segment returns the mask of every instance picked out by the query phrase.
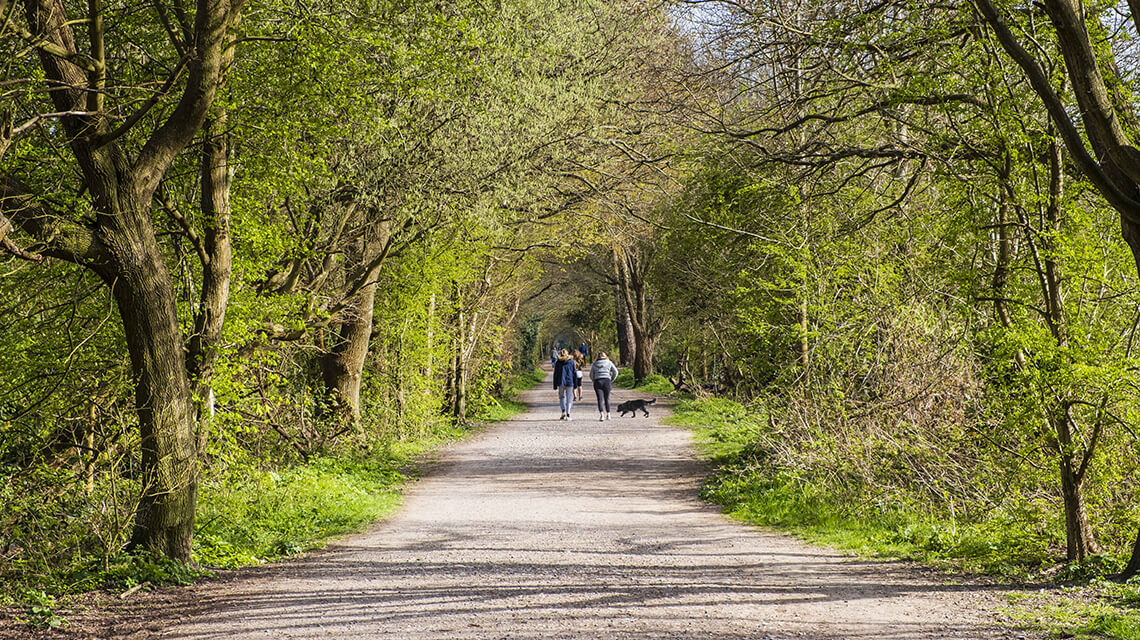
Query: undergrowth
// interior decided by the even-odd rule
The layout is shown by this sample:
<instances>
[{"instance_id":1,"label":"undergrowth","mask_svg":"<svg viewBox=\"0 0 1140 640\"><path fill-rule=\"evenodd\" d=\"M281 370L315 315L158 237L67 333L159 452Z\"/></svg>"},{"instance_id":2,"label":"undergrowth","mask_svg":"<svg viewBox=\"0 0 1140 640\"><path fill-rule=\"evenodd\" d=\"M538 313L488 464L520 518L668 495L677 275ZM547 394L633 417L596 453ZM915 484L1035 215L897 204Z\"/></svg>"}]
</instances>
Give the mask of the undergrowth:
<instances>
[{"instance_id":1,"label":"undergrowth","mask_svg":"<svg viewBox=\"0 0 1140 640\"><path fill-rule=\"evenodd\" d=\"M64 627L68 623L59 613L59 597L100 589L117 592L162 585L190 584L210 574L210 569L230 569L257 564L320 547L332 537L359 531L394 512L399 507L403 488L416 472L416 461L436 447L470 433L467 428L439 422L419 437L402 440L394 439L275 468L261 468L254 463L234 464L205 473L199 491L192 565L143 554L128 553L79 555L53 573L25 573L20 581L0 581L0 605L15 606L19 617L32 627ZM542 381L545 372L538 369L505 380L501 398L487 405L474 419L483 423L505 420L526 409L518 400L520 393Z\"/></svg>"},{"instance_id":2,"label":"undergrowth","mask_svg":"<svg viewBox=\"0 0 1140 640\"><path fill-rule=\"evenodd\" d=\"M504 386L500 397L491 399L489 403L475 416L476 422L489 423L503 422L525 411L527 406L519 400L521 392L533 388L543 381L546 374L542 369L537 367L529 371L522 373L509 379Z\"/></svg>"},{"instance_id":3,"label":"undergrowth","mask_svg":"<svg viewBox=\"0 0 1140 640\"><path fill-rule=\"evenodd\" d=\"M634 386L634 377L631 370L625 369L620 372L618 378L614 381L614 385L620 388L629 389L634 389L648 393L663 395L673 392L673 387L666 377L659 374L655 374L647 376L640 385Z\"/></svg>"},{"instance_id":4,"label":"undergrowth","mask_svg":"<svg viewBox=\"0 0 1140 640\"><path fill-rule=\"evenodd\" d=\"M1089 638L1140 639L1140 583L1119 584L1099 578L1121 568L1123 558L1098 556L1080 565L1060 566L1049 539L1030 518L998 508L987 511L984 517L966 521L922 508L920 498L870 490L857 486L844 486L833 479L813 477L809 470L781 465L765 447L767 424L763 410L721 398L682 401L667 422L694 430L703 453L713 461L715 472L703 488L703 498L722 506L727 514L742 521L784 530L810 541L866 555L908 559L945 569L988 574L1015 580L1048 581L1065 587L1048 591L1050 598L1029 608L1018 602L1014 616L1018 623L1047 630L1061 638Z\"/></svg>"},{"instance_id":5,"label":"undergrowth","mask_svg":"<svg viewBox=\"0 0 1140 640\"><path fill-rule=\"evenodd\" d=\"M198 562L208 567L235 568L301 552L318 546L329 537L355 531L393 512L400 502L400 488L407 477L400 467L411 462L410 457L419 447L410 447L408 451L393 449L385 456L366 462L349 462L332 459L321 459L277 471L238 470L227 477L213 479L202 488L197 518L198 524L194 554Z\"/></svg>"}]
</instances>

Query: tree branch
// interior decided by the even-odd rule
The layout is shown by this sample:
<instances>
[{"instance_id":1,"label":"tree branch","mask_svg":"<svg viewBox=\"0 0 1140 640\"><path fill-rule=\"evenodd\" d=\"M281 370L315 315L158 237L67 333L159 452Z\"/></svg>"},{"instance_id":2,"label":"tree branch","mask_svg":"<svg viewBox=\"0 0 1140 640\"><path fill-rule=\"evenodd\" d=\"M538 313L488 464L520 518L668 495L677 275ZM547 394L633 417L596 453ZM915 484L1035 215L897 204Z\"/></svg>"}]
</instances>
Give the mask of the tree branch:
<instances>
[{"instance_id":1,"label":"tree branch","mask_svg":"<svg viewBox=\"0 0 1140 640\"><path fill-rule=\"evenodd\" d=\"M36 251L27 251L5 245L6 249L18 256L38 261L37 254L87 266L105 278L112 275L108 266L108 255L105 248L90 228L72 221L38 201L27 186L12 176L0 175L0 227L17 228L31 236L35 240ZM6 237L9 231L3 231L4 241L10 244L10 240Z\"/></svg>"},{"instance_id":2,"label":"tree branch","mask_svg":"<svg viewBox=\"0 0 1140 640\"><path fill-rule=\"evenodd\" d=\"M1119 189L1089 152L1085 145L1080 133L1069 116L1060 98L1051 86L1047 77L1035 58L1020 44L991 0L974 0L974 4L993 31L1002 47L1018 66L1022 68L1033 89L1042 101L1078 167L1110 203L1132 224L1140 224L1140 204Z\"/></svg>"}]
</instances>

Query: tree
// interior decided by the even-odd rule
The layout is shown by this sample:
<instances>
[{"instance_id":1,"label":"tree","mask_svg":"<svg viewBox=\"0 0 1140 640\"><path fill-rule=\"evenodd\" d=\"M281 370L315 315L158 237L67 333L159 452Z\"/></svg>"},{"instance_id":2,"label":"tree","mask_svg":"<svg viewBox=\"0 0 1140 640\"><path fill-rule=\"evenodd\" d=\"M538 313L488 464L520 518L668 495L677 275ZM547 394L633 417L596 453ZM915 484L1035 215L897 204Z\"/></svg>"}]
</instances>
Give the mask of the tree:
<instances>
[{"instance_id":1,"label":"tree","mask_svg":"<svg viewBox=\"0 0 1140 640\"><path fill-rule=\"evenodd\" d=\"M638 385L654 372L653 360L657 343L665 327L665 319L654 313L649 293L649 274L653 267L654 252L649 242L633 240L624 246L613 247L615 271L624 307L627 311L634 345L633 361L634 383Z\"/></svg>"},{"instance_id":2,"label":"tree","mask_svg":"<svg viewBox=\"0 0 1140 640\"><path fill-rule=\"evenodd\" d=\"M0 229L17 228L29 237L18 255L32 259L53 258L78 264L97 274L110 289L119 310L135 380L135 397L141 437L143 494L137 513L133 545L189 561L198 477L197 411L194 402L194 374L202 374L200 355L209 349L209 333L220 317L206 317L218 307L211 305L194 324L202 329L188 365L171 277L154 229L153 202L166 170L205 125L222 76L230 30L239 17L241 1L198 0L193 19L180 37L172 31L165 78L152 76L162 89L136 105L134 112L116 126L106 100L107 76L122 72L124 84L131 79L127 70L110 67L112 61L130 58L107 48L121 43L110 41L101 2L89 2L86 49L82 51L60 0L25 0L25 26L18 28L19 35L34 45L53 109L62 126L44 132L53 144L67 145L73 163L57 178L62 182L70 169L78 178L78 191L87 194L81 203L89 215L78 217L52 204L52 192L64 187L19 177L20 166L8 166L0 174ZM180 84L178 103L158 118L150 111ZM217 178L212 163L225 146L211 147L202 160L207 180ZM225 223L218 218L211 248L224 251ZM211 256L224 279L225 256ZM205 209L216 212L220 203L209 202Z\"/></svg>"}]
</instances>

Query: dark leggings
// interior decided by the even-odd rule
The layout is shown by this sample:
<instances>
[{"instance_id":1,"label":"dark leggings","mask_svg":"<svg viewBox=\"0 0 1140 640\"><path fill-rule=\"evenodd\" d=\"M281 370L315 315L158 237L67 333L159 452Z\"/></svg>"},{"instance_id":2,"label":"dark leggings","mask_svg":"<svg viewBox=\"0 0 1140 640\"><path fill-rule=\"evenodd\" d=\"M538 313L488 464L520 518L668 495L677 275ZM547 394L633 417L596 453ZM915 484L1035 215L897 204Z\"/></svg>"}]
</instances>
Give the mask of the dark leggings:
<instances>
[{"instance_id":1,"label":"dark leggings","mask_svg":"<svg viewBox=\"0 0 1140 640\"><path fill-rule=\"evenodd\" d=\"M608 413L610 410L609 401L612 388L612 380L607 378L593 380L593 386L597 399L599 410Z\"/></svg>"}]
</instances>

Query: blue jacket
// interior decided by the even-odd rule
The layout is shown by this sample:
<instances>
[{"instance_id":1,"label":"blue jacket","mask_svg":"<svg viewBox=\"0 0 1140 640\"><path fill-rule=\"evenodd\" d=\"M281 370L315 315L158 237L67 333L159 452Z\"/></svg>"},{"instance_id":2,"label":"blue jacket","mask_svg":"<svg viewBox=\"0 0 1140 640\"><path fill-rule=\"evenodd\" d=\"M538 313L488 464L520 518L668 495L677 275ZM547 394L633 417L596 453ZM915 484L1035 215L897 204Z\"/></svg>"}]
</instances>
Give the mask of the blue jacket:
<instances>
[{"instance_id":1,"label":"blue jacket","mask_svg":"<svg viewBox=\"0 0 1140 640\"><path fill-rule=\"evenodd\" d=\"M554 363L553 378L553 388L556 389L560 386L575 386L577 382L577 366L572 358L567 357L565 358L560 358Z\"/></svg>"}]
</instances>

